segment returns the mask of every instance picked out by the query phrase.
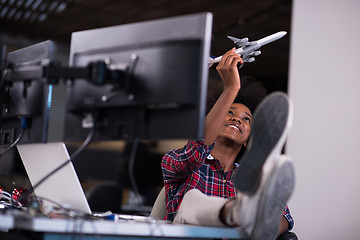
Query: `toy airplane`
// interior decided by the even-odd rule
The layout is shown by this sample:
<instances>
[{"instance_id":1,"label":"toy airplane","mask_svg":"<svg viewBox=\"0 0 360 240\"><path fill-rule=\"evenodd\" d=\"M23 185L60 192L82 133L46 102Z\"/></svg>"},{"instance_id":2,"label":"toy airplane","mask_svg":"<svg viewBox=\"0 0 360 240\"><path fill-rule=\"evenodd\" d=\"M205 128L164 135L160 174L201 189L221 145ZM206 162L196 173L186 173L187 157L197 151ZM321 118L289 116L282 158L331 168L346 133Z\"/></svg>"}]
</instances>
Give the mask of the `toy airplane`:
<instances>
[{"instance_id":1,"label":"toy airplane","mask_svg":"<svg viewBox=\"0 0 360 240\"><path fill-rule=\"evenodd\" d=\"M234 51L239 54L242 58L244 62L251 62L256 61L254 57L259 55L262 53L258 49L263 46L279 39L286 35L288 33L285 31L282 31L278 32L258 40L249 42L248 38L244 38L240 39L230 36L227 37L235 43L239 48L238 48ZM214 63L218 63L221 60L222 56L218 56L220 57L212 58L210 56L209 63L209 69ZM241 63L240 68L244 65L242 64Z\"/></svg>"}]
</instances>

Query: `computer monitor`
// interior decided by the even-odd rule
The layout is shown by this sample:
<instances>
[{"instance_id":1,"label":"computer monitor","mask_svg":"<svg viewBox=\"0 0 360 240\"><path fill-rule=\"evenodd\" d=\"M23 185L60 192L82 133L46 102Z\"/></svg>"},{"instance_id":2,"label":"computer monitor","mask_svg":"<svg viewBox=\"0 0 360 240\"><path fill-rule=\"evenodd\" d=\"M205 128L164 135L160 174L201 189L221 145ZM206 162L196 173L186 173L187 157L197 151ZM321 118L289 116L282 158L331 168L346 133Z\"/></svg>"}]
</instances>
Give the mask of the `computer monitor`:
<instances>
[{"instance_id":1,"label":"computer monitor","mask_svg":"<svg viewBox=\"0 0 360 240\"><path fill-rule=\"evenodd\" d=\"M1 83L0 102L1 109L0 118L0 145L4 146L12 144L19 136L22 131L22 128L26 127L24 134L19 143L40 143L49 141L49 135L51 130L49 125L50 119L50 113L53 107L52 94L54 89L52 84L46 84L46 80L38 76L26 74L32 72L26 70L37 69L41 69L41 66L45 64L54 58L56 54L56 46L54 42L50 41L46 41L11 52L7 54L7 68L4 70Z\"/></svg>"},{"instance_id":2,"label":"computer monitor","mask_svg":"<svg viewBox=\"0 0 360 240\"><path fill-rule=\"evenodd\" d=\"M121 71L120 77L114 77L112 81L101 85L92 83L85 79L75 79L70 81L68 85L68 104L64 137L65 141L83 141L89 132L88 127L96 123L97 127L93 140L120 140L143 139L153 140L164 139L183 139L203 137L203 131L206 106L208 71L208 59L210 55L210 50L212 27L212 13L199 13L195 14L123 25L76 32L72 33L70 52L70 61L69 66L78 67L85 67L92 63L105 62L108 69Z\"/></svg>"}]
</instances>

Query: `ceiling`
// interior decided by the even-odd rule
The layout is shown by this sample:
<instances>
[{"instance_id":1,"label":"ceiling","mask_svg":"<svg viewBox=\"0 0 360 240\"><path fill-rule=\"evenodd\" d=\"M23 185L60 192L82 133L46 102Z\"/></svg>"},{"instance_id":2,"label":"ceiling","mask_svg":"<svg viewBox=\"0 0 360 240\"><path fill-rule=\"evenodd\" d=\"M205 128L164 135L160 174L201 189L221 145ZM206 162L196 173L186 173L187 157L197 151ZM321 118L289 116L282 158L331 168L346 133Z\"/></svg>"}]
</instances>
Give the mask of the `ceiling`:
<instances>
[{"instance_id":1,"label":"ceiling","mask_svg":"<svg viewBox=\"0 0 360 240\"><path fill-rule=\"evenodd\" d=\"M256 40L279 31L287 31L288 33L285 37L262 48L262 54L256 58L256 62L247 64L241 69L241 74L255 76L265 84L269 91L278 90L287 91L289 52L290 27L292 0L184 0L178 1L168 0L57 0L0 0L0 43L7 45L10 50L50 39L69 47L71 32L102 27L118 25L161 18L208 11L213 13L214 19L213 26L212 55L219 55L233 47L233 43L225 36L230 35L237 37L247 37L251 40Z\"/></svg>"}]
</instances>

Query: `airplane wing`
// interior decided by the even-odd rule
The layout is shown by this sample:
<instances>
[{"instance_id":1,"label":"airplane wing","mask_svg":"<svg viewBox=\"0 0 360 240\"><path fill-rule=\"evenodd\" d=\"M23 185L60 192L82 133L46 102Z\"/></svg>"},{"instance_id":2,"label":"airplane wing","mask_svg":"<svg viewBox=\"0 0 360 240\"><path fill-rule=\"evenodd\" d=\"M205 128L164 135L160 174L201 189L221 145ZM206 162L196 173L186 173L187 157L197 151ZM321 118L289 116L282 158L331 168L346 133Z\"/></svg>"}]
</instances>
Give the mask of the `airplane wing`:
<instances>
[{"instance_id":1,"label":"airplane wing","mask_svg":"<svg viewBox=\"0 0 360 240\"><path fill-rule=\"evenodd\" d=\"M243 39L236 38L232 36L227 36L228 38L234 42L234 44L241 48L246 46L250 44L249 41L249 39L247 38L241 38Z\"/></svg>"}]
</instances>

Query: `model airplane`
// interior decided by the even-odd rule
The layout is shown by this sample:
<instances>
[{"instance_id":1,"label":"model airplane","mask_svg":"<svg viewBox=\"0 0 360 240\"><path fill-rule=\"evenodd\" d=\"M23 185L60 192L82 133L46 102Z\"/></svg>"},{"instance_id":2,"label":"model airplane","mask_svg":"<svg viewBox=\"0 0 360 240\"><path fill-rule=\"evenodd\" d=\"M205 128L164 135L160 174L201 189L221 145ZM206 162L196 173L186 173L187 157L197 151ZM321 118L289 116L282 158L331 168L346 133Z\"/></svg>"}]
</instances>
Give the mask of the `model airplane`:
<instances>
[{"instance_id":1,"label":"model airplane","mask_svg":"<svg viewBox=\"0 0 360 240\"><path fill-rule=\"evenodd\" d=\"M278 32L258 40L249 42L248 38L244 38L240 39L230 36L227 37L235 43L239 48L238 48L234 51L239 54L242 58L244 62L251 62L255 61L255 56L261 55L261 51L257 50L261 47L267 44L277 40L281 38L287 34L287 32L285 31L281 31L279 32ZM209 63L209 67L211 67L214 63L218 63L221 60L222 56L218 56L220 57L212 58L210 56ZM239 66L241 67L244 65L242 64Z\"/></svg>"}]
</instances>

